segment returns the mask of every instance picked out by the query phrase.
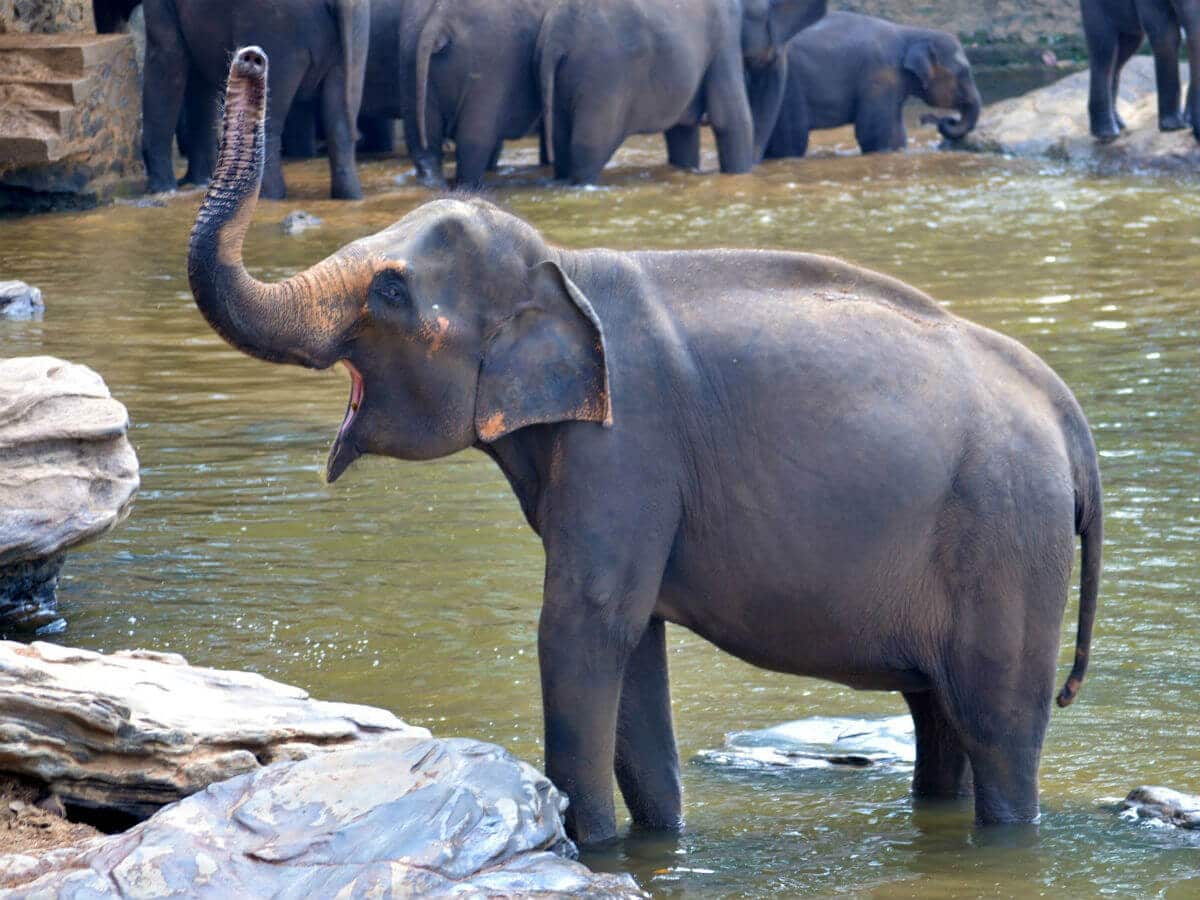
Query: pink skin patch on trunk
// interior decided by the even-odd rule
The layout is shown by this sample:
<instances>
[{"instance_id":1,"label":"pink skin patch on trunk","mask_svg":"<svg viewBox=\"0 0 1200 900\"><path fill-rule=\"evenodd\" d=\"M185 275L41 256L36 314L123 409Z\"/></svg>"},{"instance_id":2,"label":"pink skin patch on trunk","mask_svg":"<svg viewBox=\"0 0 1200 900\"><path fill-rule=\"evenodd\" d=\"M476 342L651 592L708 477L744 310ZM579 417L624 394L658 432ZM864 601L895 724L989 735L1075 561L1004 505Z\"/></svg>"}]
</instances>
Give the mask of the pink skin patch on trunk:
<instances>
[{"instance_id":1,"label":"pink skin patch on trunk","mask_svg":"<svg viewBox=\"0 0 1200 900\"><path fill-rule=\"evenodd\" d=\"M337 435L338 442L347 434L362 403L365 389L363 378L356 368L349 360L343 359L341 361L348 371L351 378L351 391L346 413Z\"/></svg>"}]
</instances>

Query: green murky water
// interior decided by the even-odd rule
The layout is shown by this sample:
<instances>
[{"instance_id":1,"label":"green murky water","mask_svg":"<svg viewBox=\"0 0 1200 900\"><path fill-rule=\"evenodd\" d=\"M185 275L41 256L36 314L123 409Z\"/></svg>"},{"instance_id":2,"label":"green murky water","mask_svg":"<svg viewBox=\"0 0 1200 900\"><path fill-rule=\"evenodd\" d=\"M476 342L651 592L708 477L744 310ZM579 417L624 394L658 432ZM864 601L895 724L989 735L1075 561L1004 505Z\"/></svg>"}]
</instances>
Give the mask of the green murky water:
<instances>
[{"instance_id":1,"label":"green murky water","mask_svg":"<svg viewBox=\"0 0 1200 900\"><path fill-rule=\"evenodd\" d=\"M505 175L495 197L565 245L633 248L731 245L827 251L901 277L970 317L1025 341L1065 376L1089 414L1103 459L1109 540L1091 675L1078 704L1053 716L1042 772L1043 823L1034 846L988 847L961 816L913 819L906 775L856 770L766 775L685 765L688 831L677 843L629 841L592 864L627 868L661 896L1076 897L1200 897L1200 838L1120 821L1095 801L1147 782L1200 791L1200 560L1200 410L1200 196L1193 185L1090 177L990 158L926 153L866 159L849 156L771 163L747 177L703 177L640 166L662 158L657 141L636 141L601 190L551 188L526 169ZM92 365L129 408L144 481L133 515L116 533L69 558L61 596L69 643L107 650L136 646L175 650L208 665L249 668L304 686L320 697L382 705L443 735L470 735L500 742L533 762L541 759L535 635L543 558L498 470L474 451L428 465L368 459L330 489L318 474L347 399L344 375L270 366L235 354L210 331L192 305L184 274L184 247L198 195L159 208L126 207L0 222L0 273L36 284L46 293L45 322L0 324L0 355L48 353ZM725 733L815 714L890 714L904 710L901 698L757 671L676 629L670 633L674 703L683 758L721 744ZM280 278L402 215L429 195L395 180L399 160L364 165L368 201L328 202L323 162L289 166L292 201L261 205L248 239L248 263L259 278ZM323 229L284 237L277 222L299 205L326 219ZM1074 602L1065 621L1063 663L1074 635ZM529 162L535 151L521 146L505 161Z\"/></svg>"}]
</instances>

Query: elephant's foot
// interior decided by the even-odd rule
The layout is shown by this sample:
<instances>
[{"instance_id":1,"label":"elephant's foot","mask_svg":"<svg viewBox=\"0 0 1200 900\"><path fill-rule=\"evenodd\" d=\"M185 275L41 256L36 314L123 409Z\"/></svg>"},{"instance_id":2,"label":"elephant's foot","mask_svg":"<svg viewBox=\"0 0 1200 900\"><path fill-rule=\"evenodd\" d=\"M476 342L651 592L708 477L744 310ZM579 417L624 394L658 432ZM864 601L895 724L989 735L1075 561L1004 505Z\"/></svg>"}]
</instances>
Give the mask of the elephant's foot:
<instances>
[{"instance_id":1,"label":"elephant's foot","mask_svg":"<svg viewBox=\"0 0 1200 900\"><path fill-rule=\"evenodd\" d=\"M360 185L357 179L343 181L341 180L334 180L331 185L331 198L338 200L360 200L364 196Z\"/></svg>"},{"instance_id":2,"label":"elephant's foot","mask_svg":"<svg viewBox=\"0 0 1200 900\"><path fill-rule=\"evenodd\" d=\"M1120 136L1121 132L1115 125L1110 128L1099 131L1093 128L1092 132L1093 136L1097 143L1104 144L1108 144L1113 142Z\"/></svg>"},{"instance_id":3,"label":"elephant's foot","mask_svg":"<svg viewBox=\"0 0 1200 900\"><path fill-rule=\"evenodd\" d=\"M1186 116L1180 112L1174 113L1159 117L1159 131L1166 132L1179 131L1192 127Z\"/></svg>"}]
</instances>

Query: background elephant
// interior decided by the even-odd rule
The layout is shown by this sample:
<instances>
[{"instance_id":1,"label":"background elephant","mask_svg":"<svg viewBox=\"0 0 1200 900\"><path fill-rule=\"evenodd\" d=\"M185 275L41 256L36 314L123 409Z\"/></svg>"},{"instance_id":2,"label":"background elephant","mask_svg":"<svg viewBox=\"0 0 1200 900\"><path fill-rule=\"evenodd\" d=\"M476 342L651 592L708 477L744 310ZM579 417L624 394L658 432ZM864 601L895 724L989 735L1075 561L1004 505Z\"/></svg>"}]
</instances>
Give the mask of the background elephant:
<instances>
[{"instance_id":1,"label":"background elephant","mask_svg":"<svg viewBox=\"0 0 1200 900\"><path fill-rule=\"evenodd\" d=\"M538 68L542 96L545 142L558 178L590 184L629 134L664 132L671 165L694 169L699 166L699 126L705 115L714 130L722 172L745 173L760 159L782 101L787 69L786 41L825 14L826 0L691 0L681 9L677 0L562 0L546 16L538 42Z\"/></svg>"},{"instance_id":2,"label":"background elephant","mask_svg":"<svg viewBox=\"0 0 1200 900\"><path fill-rule=\"evenodd\" d=\"M976 126L982 102L964 52L956 37L941 31L901 26L883 19L836 11L798 35L788 45L789 67L786 94L765 154L769 158L804 156L811 131L854 123L857 142L864 153L904 149L907 141L902 108L908 96L916 96L932 107L958 110L960 118L944 117L937 120L939 132L948 139L960 139Z\"/></svg>"},{"instance_id":3,"label":"background elephant","mask_svg":"<svg viewBox=\"0 0 1200 900\"><path fill-rule=\"evenodd\" d=\"M535 48L542 19L553 0L439 0L421 23L411 47L411 65L406 67L405 135L419 174L428 181L442 181L442 142L447 139L455 141L456 181L460 186L478 186L501 152L503 140L522 138L534 129L541 113L534 63Z\"/></svg>"},{"instance_id":4,"label":"background elephant","mask_svg":"<svg viewBox=\"0 0 1200 900\"><path fill-rule=\"evenodd\" d=\"M1120 71L1142 44L1145 36L1149 37L1155 60L1159 126L1162 131L1181 130L1191 126L1196 139L1200 141L1200 94L1194 89L1200 74L1200 2L1196 0L1081 0L1081 10L1090 63L1089 121L1092 134L1101 141L1110 141L1118 136L1124 125L1116 110ZM1190 75L1186 107L1182 115L1180 108L1179 54L1182 29L1186 32Z\"/></svg>"},{"instance_id":5,"label":"background elephant","mask_svg":"<svg viewBox=\"0 0 1200 900\"><path fill-rule=\"evenodd\" d=\"M1097 454L1084 415L1066 385L1038 357L1015 341L962 319L900 281L810 254L724 250L638 253L555 248L529 225L481 200L435 200L282 283L259 283L244 270L241 246L256 203L263 153L253 136L262 123L266 59L249 47L234 62L229 82L222 163L198 214L189 249L189 281L199 310L225 340L259 358L322 369L342 361L350 376L350 399L326 468L332 482L362 453L423 460L477 447L499 464L546 551L546 572L538 638L548 776L569 795L568 829L582 843L615 838L613 772L636 824L673 829L682 821L679 767L671 719L664 621L679 623L753 665L869 689L903 691L916 724L917 756L913 785L918 798L951 798L972 790L980 824L1036 821L1039 759L1049 716L1076 535L1083 537L1076 661L1058 703L1071 703L1086 671L1098 590L1103 524Z\"/></svg>"},{"instance_id":6,"label":"background elephant","mask_svg":"<svg viewBox=\"0 0 1200 900\"><path fill-rule=\"evenodd\" d=\"M203 184L212 170L218 98L231 53L241 44L260 43L275 60L266 126L266 167L262 194L271 199L281 199L287 194L281 167L281 136L286 115L295 99L318 99L330 157L332 197L350 199L362 197L354 155L355 121L360 104L369 37L370 9L368 0L257 0L251 4L229 0L146 0L147 58L143 97L143 150L150 192L173 190L176 184L170 148L185 95L188 91L187 123L188 180Z\"/></svg>"}]
</instances>

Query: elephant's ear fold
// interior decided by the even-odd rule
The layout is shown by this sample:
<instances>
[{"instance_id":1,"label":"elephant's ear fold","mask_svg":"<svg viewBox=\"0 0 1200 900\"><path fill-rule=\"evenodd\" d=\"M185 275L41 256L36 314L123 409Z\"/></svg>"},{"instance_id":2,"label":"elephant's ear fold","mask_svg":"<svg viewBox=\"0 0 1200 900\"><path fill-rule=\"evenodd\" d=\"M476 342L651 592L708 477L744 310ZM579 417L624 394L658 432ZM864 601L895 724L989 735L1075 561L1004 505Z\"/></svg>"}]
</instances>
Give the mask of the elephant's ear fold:
<instances>
[{"instance_id":1,"label":"elephant's ear fold","mask_svg":"<svg viewBox=\"0 0 1200 900\"><path fill-rule=\"evenodd\" d=\"M905 52L903 64L904 68L916 76L927 90L933 78L934 54L934 49L930 41L919 40L910 43Z\"/></svg>"},{"instance_id":2,"label":"elephant's ear fold","mask_svg":"<svg viewBox=\"0 0 1200 900\"><path fill-rule=\"evenodd\" d=\"M488 443L527 425L576 420L612 424L605 340L599 319L586 297L554 261L544 261L530 268L530 296L511 316L497 327L486 342L478 380L474 423L479 439Z\"/></svg>"}]
</instances>

